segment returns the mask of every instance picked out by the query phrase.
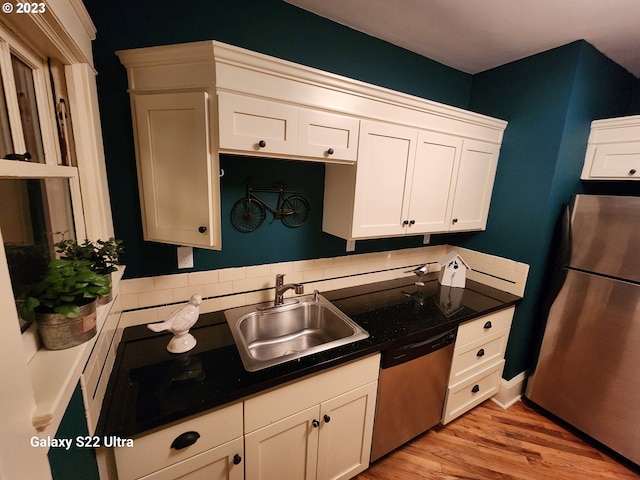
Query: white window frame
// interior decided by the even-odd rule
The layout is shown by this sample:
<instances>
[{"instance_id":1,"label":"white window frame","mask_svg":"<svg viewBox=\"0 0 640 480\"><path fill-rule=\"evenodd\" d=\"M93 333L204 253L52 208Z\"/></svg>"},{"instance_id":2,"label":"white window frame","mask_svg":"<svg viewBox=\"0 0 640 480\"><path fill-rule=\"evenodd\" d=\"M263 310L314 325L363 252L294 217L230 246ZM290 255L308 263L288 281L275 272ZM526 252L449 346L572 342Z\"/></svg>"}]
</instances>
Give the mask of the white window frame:
<instances>
[{"instance_id":1,"label":"white window frame","mask_svg":"<svg viewBox=\"0 0 640 480\"><path fill-rule=\"evenodd\" d=\"M45 164L0 160L0 178L65 178L69 180L77 237L95 239L114 236L106 177L94 68L92 61L91 43L95 36L96 30L82 2L75 0L45 0L45 12L37 14L4 14L0 16L0 35L5 62L7 49L31 67L43 66L44 59L52 58L64 66L68 104L72 118L77 167L61 167L53 101L42 103L50 107L38 111L45 153ZM29 361L19 325L2 238L0 231L0 309L3 313L0 329L3 347L0 351L0 377L5 395L0 395L0 409L3 413L3 427L0 431L0 478L52 478L47 455L48 449L30 446L31 437L54 437L94 343L57 352L37 350ZM37 97L52 98L49 80L43 76L46 68L33 76ZM12 132L15 153L24 153L24 136ZM9 114L13 116L20 114L15 110Z\"/></svg>"}]
</instances>

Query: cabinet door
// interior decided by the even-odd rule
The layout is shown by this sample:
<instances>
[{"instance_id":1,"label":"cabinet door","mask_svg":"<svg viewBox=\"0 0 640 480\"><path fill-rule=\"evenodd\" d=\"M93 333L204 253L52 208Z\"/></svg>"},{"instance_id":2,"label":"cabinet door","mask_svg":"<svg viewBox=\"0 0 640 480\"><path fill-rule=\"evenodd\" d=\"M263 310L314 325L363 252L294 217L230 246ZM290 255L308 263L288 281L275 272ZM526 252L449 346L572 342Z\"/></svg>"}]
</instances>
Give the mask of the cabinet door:
<instances>
[{"instance_id":1,"label":"cabinet door","mask_svg":"<svg viewBox=\"0 0 640 480\"><path fill-rule=\"evenodd\" d=\"M315 406L245 435L245 451L246 455L245 470L246 478L253 480L311 480L316 478L318 438L319 423L314 427L314 421L319 422L319 407Z\"/></svg>"},{"instance_id":2,"label":"cabinet door","mask_svg":"<svg viewBox=\"0 0 640 480\"><path fill-rule=\"evenodd\" d=\"M145 240L220 249L218 165L217 156L212 156L209 133L208 96L207 92L190 92L143 95L133 95L138 156L138 171Z\"/></svg>"},{"instance_id":3,"label":"cabinet door","mask_svg":"<svg viewBox=\"0 0 640 480\"><path fill-rule=\"evenodd\" d=\"M298 155L316 157L328 161L345 161L352 162L356 161L358 143L359 119L331 113L322 112L304 108L299 108L299 126Z\"/></svg>"},{"instance_id":4,"label":"cabinet door","mask_svg":"<svg viewBox=\"0 0 640 480\"><path fill-rule=\"evenodd\" d=\"M493 185L496 171L499 149L499 145L472 140L464 140L462 153L456 182L450 227L449 231L484 230L486 226Z\"/></svg>"},{"instance_id":5,"label":"cabinet door","mask_svg":"<svg viewBox=\"0 0 640 480\"><path fill-rule=\"evenodd\" d=\"M420 131L418 135L418 142L411 177L410 204L408 216L410 223L407 229L407 233L446 232L449 227L449 220L453 203L453 196L450 191L452 182L456 177L459 165L463 142L461 138L434 132Z\"/></svg>"},{"instance_id":6,"label":"cabinet door","mask_svg":"<svg viewBox=\"0 0 640 480\"><path fill-rule=\"evenodd\" d=\"M408 204L405 200L404 192L410 190L410 180L407 169L415 156L417 136L417 130L410 128L382 123L362 121L359 139L359 148L356 177L352 238L363 238L404 234L406 227L402 222L407 219Z\"/></svg>"},{"instance_id":7,"label":"cabinet door","mask_svg":"<svg viewBox=\"0 0 640 480\"><path fill-rule=\"evenodd\" d=\"M258 155L281 154L295 155L297 151L298 108L293 106L281 103L226 93L218 93L219 119L219 141L220 149L235 151Z\"/></svg>"},{"instance_id":8,"label":"cabinet door","mask_svg":"<svg viewBox=\"0 0 640 480\"><path fill-rule=\"evenodd\" d=\"M244 480L244 466L243 439L240 437L235 440L212 449L144 477L139 480L200 480L204 479L211 480Z\"/></svg>"},{"instance_id":9,"label":"cabinet door","mask_svg":"<svg viewBox=\"0 0 640 480\"><path fill-rule=\"evenodd\" d=\"M318 480L333 480L350 478L368 468L370 456L377 389L377 382L373 382L321 404L320 435L318 450L318 467L317 476Z\"/></svg>"},{"instance_id":10,"label":"cabinet door","mask_svg":"<svg viewBox=\"0 0 640 480\"><path fill-rule=\"evenodd\" d=\"M600 178L640 180L640 142L630 142L626 143L596 145L593 151L593 161L587 178Z\"/></svg>"}]
</instances>

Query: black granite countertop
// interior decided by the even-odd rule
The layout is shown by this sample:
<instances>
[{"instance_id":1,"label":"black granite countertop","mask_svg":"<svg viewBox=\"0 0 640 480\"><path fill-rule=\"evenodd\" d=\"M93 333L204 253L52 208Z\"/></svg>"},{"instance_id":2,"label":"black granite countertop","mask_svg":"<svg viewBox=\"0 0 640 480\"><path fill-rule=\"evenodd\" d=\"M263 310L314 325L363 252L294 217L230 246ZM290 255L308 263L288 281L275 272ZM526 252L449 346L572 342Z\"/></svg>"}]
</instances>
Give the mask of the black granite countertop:
<instances>
[{"instance_id":1,"label":"black granite countertop","mask_svg":"<svg viewBox=\"0 0 640 480\"><path fill-rule=\"evenodd\" d=\"M191 332L199 342L193 350L184 354L171 354L165 349L171 334L154 334L143 325L125 328L118 350L116 360L104 400L96 435L112 435L124 438L135 437L147 431L281 384L370 354L388 349L451 329L463 322L516 304L521 298L469 280L464 289L439 286L435 274L430 274L424 286L415 285L412 278L406 278L369 284L321 293L371 334L366 339L251 373L244 369L222 311L202 314Z\"/></svg>"}]
</instances>

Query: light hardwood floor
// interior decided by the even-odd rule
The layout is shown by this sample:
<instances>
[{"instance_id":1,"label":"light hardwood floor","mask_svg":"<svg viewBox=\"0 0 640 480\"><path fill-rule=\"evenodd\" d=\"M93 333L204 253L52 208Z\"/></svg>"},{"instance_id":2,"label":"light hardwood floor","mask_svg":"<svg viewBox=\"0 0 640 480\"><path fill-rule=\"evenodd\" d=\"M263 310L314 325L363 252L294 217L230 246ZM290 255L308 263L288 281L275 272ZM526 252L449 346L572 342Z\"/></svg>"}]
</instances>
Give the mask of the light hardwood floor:
<instances>
[{"instance_id":1,"label":"light hardwood floor","mask_svg":"<svg viewBox=\"0 0 640 480\"><path fill-rule=\"evenodd\" d=\"M354 478L358 480L474 479L483 480L525 479L534 480L640 479L640 475L561 426L555 423L524 402L519 401L506 410L489 400L445 426L437 426L374 463L369 469Z\"/></svg>"}]
</instances>

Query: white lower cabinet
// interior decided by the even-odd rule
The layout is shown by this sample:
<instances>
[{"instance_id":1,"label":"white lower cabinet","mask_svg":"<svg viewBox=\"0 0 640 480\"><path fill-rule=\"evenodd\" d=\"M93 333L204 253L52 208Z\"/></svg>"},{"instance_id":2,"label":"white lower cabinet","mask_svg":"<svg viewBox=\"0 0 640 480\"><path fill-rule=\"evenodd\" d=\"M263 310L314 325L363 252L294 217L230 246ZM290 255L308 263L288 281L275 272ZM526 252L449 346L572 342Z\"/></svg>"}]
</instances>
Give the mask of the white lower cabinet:
<instances>
[{"instance_id":1,"label":"white lower cabinet","mask_svg":"<svg viewBox=\"0 0 640 480\"><path fill-rule=\"evenodd\" d=\"M141 480L235 480L241 480L245 479L243 463L243 442L242 437L202 453L141 478Z\"/></svg>"},{"instance_id":2,"label":"white lower cabinet","mask_svg":"<svg viewBox=\"0 0 640 480\"><path fill-rule=\"evenodd\" d=\"M348 479L365 470L369 465L379 365L379 354L366 359L335 369L253 398L245 402L245 425L246 479L257 480Z\"/></svg>"},{"instance_id":3,"label":"white lower cabinet","mask_svg":"<svg viewBox=\"0 0 640 480\"><path fill-rule=\"evenodd\" d=\"M498 391L505 363L504 356L515 306L491 314L486 315L460 325L458 331L442 419L442 423L446 424L499 392Z\"/></svg>"},{"instance_id":4,"label":"white lower cabinet","mask_svg":"<svg viewBox=\"0 0 640 480\"><path fill-rule=\"evenodd\" d=\"M228 406L186 420L134 439L134 446L113 448L118 480L171 480L178 479L201 480L258 480L349 479L366 469L369 464L377 390L380 355L376 354L285 385Z\"/></svg>"},{"instance_id":5,"label":"white lower cabinet","mask_svg":"<svg viewBox=\"0 0 640 480\"><path fill-rule=\"evenodd\" d=\"M244 476L243 427L243 408L241 402L181 422L135 439L133 447L117 447L113 451L119 480L149 479L158 480L183 478L188 479L242 480Z\"/></svg>"}]
</instances>

